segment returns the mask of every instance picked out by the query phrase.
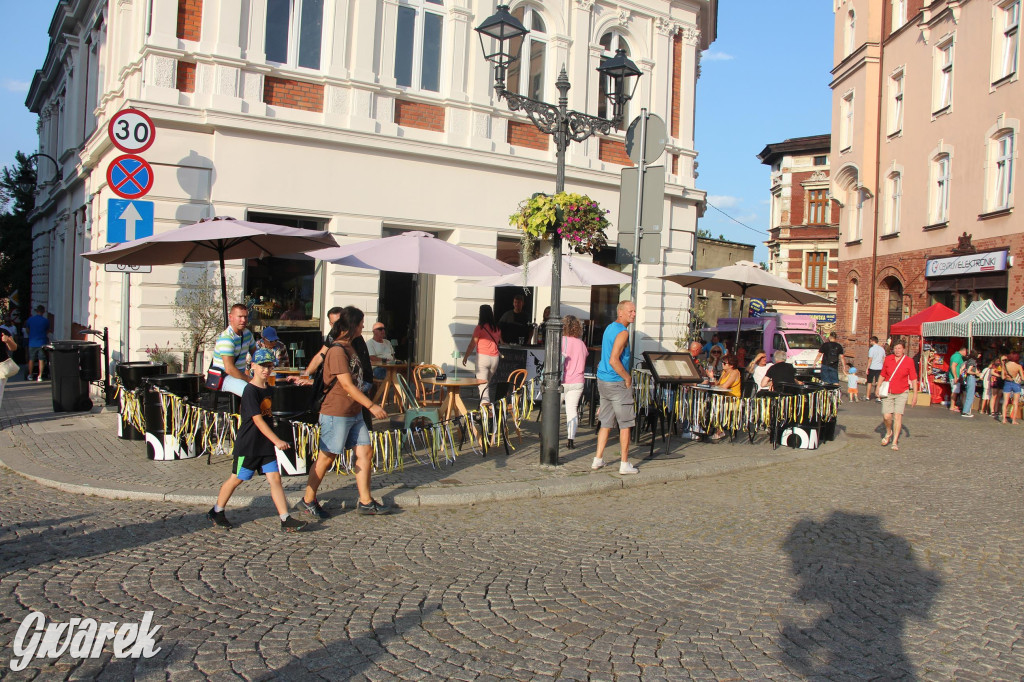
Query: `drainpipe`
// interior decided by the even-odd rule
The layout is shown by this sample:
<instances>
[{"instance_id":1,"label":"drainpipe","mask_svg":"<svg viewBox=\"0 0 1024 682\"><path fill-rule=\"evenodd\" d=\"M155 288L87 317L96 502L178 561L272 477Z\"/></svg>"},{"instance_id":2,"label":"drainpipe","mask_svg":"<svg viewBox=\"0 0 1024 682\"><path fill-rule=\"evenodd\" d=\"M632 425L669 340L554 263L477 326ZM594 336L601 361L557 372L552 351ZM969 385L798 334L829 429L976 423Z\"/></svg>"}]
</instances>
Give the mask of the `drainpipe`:
<instances>
[{"instance_id":1,"label":"drainpipe","mask_svg":"<svg viewBox=\"0 0 1024 682\"><path fill-rule=\"evenodd\" d=\"M880 186L881 160L880 152L881 148L881 139L883 134L882 121L884 54L884 37L879 44L878 90L876 120L878 127L876 135L876 167L874 201L874 219L872 247L869 316L869 337L874 335L877 268L878 233L880 202L879 190Z\"/></svg>"}]
</instances>

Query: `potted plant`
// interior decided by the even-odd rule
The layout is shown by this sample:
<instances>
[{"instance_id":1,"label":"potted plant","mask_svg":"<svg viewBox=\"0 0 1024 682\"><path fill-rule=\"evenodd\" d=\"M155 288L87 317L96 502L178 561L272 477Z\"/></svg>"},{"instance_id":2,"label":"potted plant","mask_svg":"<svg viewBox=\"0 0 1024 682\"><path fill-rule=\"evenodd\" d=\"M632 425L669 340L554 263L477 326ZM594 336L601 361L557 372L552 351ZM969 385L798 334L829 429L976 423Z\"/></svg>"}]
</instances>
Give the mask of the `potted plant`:
<instances>
[{"instance_id":1,"label":"potted plant","mask_svg":"<svg viewBox=\"0 0 1024 682\"><path fill-rule=\"evenodd\" d=\"M181 372L181 359L179 355L172 350L169 343L161 348L157 343L152 347L148 347L144 349L150 361L157 363L165 363L167 367L167 372L171 374L176 374Z\"/></svg>"},{"instance_id":2,"label":"potted plant","mask_svg":"<svg viewBox=\"0 0 1024 682\"><path fill-rule=\"evenodd\" d=\"M595 253L607 244L606 228L610 224L606 216L609 211L601 208L597 202L585 195L562 192L551 196L538 193L520 203L517 211L509 217L510 224L521 231L522 263L527 263L532 259L537 242L558 236L568 248L580 254Z\"/></svg>"}]
</instances>

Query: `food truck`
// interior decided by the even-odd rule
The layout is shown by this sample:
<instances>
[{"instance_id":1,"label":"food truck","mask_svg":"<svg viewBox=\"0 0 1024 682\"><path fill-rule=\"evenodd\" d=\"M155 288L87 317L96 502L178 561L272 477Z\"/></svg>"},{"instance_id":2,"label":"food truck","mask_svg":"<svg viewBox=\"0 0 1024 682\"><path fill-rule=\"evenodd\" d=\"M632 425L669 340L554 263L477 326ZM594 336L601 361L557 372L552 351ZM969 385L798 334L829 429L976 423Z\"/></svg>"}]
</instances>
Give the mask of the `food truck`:
<instances>
[{"instance_id":1,"label":"food truck","mask_svg":"<svg viewBox=\"0 0 1024 682\"><path fill-rule=\"evenodd\" d=\"M775 350L785 350L789 361L796 369L798 376L805 377L820 374L820 363L814 364L823 340L818 332L816 319L810 316L774 313L767 313L758 318L743 318L740 322L740 345L746 349L746 361L751 360L758 351L766 352L771 363ZM722 342L728 341L730 345L735 338L737 322L736 318L720 318L715 327L702 330L702 336L709 341L716 332Z\"/></svg>"}]
</instances>

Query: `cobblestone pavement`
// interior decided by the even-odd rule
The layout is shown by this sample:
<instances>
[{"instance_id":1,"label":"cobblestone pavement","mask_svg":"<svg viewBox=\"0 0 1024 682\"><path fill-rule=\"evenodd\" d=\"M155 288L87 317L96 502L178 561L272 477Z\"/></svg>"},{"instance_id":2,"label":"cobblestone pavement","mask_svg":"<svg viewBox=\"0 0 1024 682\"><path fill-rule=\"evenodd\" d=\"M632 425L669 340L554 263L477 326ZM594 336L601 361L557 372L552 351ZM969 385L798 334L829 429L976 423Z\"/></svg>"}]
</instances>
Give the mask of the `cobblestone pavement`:
<instances>
[{"instance_id":1,"label":"cobblestone pavement","mask_svg":"<svg viewBox=\"0 0 1024 682\"><path fill-rule=\"evenodd\" d=\"M938 410L911 414L900 453L879 447L867 427L841 451L745 472L582 496L445 508L418 508L374 519L345 512L307 532L284 536L265 508L228 507L236 529L218 533L195 506L102 499L43 488L6 470L0 471L0 634L4 672L12 679L207 679L703 680L818 679L1020 680L1024 674L1024 478L1019 430L983 419L959 420ZM109 646L98 660L33 661L26 672L8 670L16 628L33 609L60 623L75 617L137 622L151 609L161 651L152 659L113 660Z\"/></svg>"}]
</instances>

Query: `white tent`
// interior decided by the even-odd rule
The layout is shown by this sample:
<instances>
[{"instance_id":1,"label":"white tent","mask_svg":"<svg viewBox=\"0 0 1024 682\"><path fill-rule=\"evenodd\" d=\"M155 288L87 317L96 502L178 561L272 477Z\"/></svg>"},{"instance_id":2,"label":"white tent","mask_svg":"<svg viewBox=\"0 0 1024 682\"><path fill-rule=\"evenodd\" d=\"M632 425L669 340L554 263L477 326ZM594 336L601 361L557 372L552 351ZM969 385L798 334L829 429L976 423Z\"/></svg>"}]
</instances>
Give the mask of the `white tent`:
<instances>
[{"instance_id":1,"label":"white tent","mask_svg":"<svg viewBox=\"0 0 1024 682\"><path fill-rule=\"evenodd\" d=\"M991 300L985 300L974 302L958 316L946 320L935 322L926 322L922 324L922 337L954 337L969 338L975 335L982 336L990 335L978 330L978 324L998 322L1007 317L1005 313L999 310Z\"/></svg>"},{"instance_id":2,"label":"white tent","mask_svg":"<svg viewBox=\"0 0 1024 682\"><path fill-rule=\"evenodd\" d=\"M973 325L973 332L975 336L996 337L1024 337L1024 306L1019 309L1008 314L1000 320L978 322Z\"/></svg>"}]
</instances>

